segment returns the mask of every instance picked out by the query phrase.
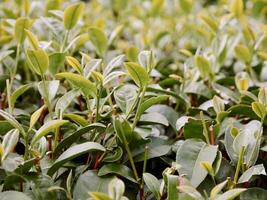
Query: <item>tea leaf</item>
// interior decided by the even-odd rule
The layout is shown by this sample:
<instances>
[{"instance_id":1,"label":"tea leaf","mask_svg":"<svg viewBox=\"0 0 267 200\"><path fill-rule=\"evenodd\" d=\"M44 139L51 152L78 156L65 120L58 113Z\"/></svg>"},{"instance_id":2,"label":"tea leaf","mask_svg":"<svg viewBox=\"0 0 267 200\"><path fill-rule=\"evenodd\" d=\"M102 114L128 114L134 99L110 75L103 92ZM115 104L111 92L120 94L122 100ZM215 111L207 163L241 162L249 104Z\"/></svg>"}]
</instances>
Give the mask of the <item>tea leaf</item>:
<instances>
[{"instance_id":1,"label":"tea leaf","mask_svg":"<svg viewBox=\"0 0 267 200\"><path fill-rule=\"evenodd\" d=\"M33 138L32 137L31 146L33 147L35 143L39 141L42 137L48 134L52 131L61 126L67 123L69 121L65 120L53 120L46 122L35 134Z\"/></svg>"},{"instance_id":2,"label":"tea leaf","mask_svg":"<svg viewBox=\"0 0 267 200\"><path fill-rule=\"evenodd\" d=\"M190 179L191 183L194 187L196 187L204 180L207 175L207 171L201 168L200 163L203 161L207 161L211 163L215 160L217 152L217 146L207 145L205 143L200 140L193 139L189 139L184 142L177 152L177 156L176 160L177 164L181 165L181 168L177 170L180 174L184 174Z\"/></svg>"},{"instance_id":3,"label":"tea leaf","mask_svg":"<svg viewBox=\"0 0 267 200\"><path fill-rule=\"evenodd\" d=\"M160 184L157 178L151 174L149 173L144 173L143 176L144 181L146 184L148 188L153 194L156 199L160 199Z\"/></svg>"},{"instance_id":4,"label":"tea leaf","mask_svg":"<svg viewBox=\"0 0 267 200\"><path fill-rule=\"evenodd\" d=\"M242 16L243 14L244 7L243 0L233 0L230 6L230 11L238 18Z\"/></svg>"},{"instance_id":5,"label":"tea leaf","mask_svg":"<svg viewBox=\"0 0 267 200\"><path fill-rule=\"evenodd\" d=\"M4 153L2 157L2 160L4 160L10 152L12 152L16 146L19 140L19 130L17 129L13 129L11 130L7 133L6 134L3 139L2 144L3 149L4 147Z\"/></svg>"},{"instance_id":6,"label":"tea leaf","mask_svg":"<svg viewBox=\"0 0 267 200\"><path fill-rule=\"evenodd\" d=\"M76 25L79 19L82 15L84 8L84 4L82 3L77 3L72 5L71 5L65 9L64 14L63 20L65 29L70 30Z\"/></svg>"},{"instance_id":7,"label":"tea leaf","mask_svg":"<svg viewBox=\"0 0 267 200\"><path fill-rule=\"evenodd\" d=\"M238 181L238 183L242 183L247 182L253 177L251 176L258 175L266 175L266 172L264 167L263 164L261 164L253 166L245 171L241 176Z\"/></svg>"},{"instance_id":8,"label":"tea leaf","mask_svg":"<svg viewBox=\"0 0 267 200\"><path fill-rule=\"evenodd\" d=\"M39 48L39 42L36 36L30 31L26 29L25 30L26 34L31 45L34 50L38 50Z\"/></svg>"},{"instance_id":9,"label":"tea leaf","mask_svg":"<svg viewBox=\"0 0 267 200\"><path fill-rule=\"evenodd\" d=\"M27 85L24 85L20 87L11 94L10 99L11 107L14 108L15 104L16 101L19 96L20 96L28 90L30 86L30 84L25 84Z\"/></svg>"},{"instance_id":10,"label":"tea leaf","mask_svg":"<svg viewBox=\"0 0 267 200\"><path fill-rule=\"evenodd\" d=\"M13 116L6 112L0 109L0 116L1 116L7 120L13 127L19 130L23 137L27 136L26 135L26 133L23 128L20 124Z\"/></svg>"},{"instance_id":11,"label":"tea leaf","mask_svg":"<svg viewBox=\"0 0 267 200\"><path fill-rule=\"evenodd\" d=\"M96 49L97 53L98 54L102 57L103 57L108 47L108 40L104 32L98 28L94 27L90 27L92 28L89 28L89 37L91 41Z\"/></svg>"},{"instance_id":12,"label":"tea leaf","mask_svg":"<svg viewBox=\"0 0 267 200\"><path fill-rule=\"evenodd\" d=\"M97 143L93 142L84 142L86 143L79 144L71 147L65 151L60 155L49 169L47 173L47 174L51 176L64 164L70 160L83 154L87 153L91 151L105 151L105 148L101 145Z\"/></svg>"},{"instance_id":13,"label":"tea leaf","mask_svg":"<svg viewBox=\"0 0 267 200\"><path fill-rule=\"evenodd\" d=\"M28 61L30 64L32 68L38 75L42 75L43 74L47 71L49 64L49 58L45 51L44 50L39 48L38 50L27 50L27 57Z\"/></svg>"},{"instance_id":14,"label":"tea leaf","mask_svg":"<svg viewBox=\"0 0 267 200\"><path fill-rule=\"evenodd\" d=\"M81 65L78 60L73 57L69 56L66 56L65 58L67 63L73 68L80 74L82 75L83 74L83 70Z\"/></svg>"},{"instance_id":15,"label":"tea leaf","mask_svg":"<svg viewBox=\"0 0 267 200\"><path fill-rule=\"evenodd\" d=\"M129 74L134 81L138 86L142 88L148 84L149 82L149 78L148 74L144 68L138 64L136 63L131 62L127 62L126 64L125 62L125 66Z\"/></svg>"},{"instance_id":16,"label":"tea leaf","mask_svg":"<svg viewBox=\"0 0 267 200\"><path fill-rule=\"evenodd\" d=\"M76 74L68 72L64 72L56 74L56 77L61 78L66 78L74 87L75 88L81 89L84 95L88 97L91 96L95 97L97 93L96 87L91 81L84 78L83 76Z\"/></svg>"},{"instance_id":17,"label":"tea leaf","mask_svg":"<svg viewBox=\"0 0 267 200\"><path fill-rule=\"evenodd\" d=\"M46 107L44 104L42 107L41 107L32 114L30 120L30 125L29 129L31 130L40 117L43 111Z\"/></svg>"},{"instance_id":18,"label":"tea leaf","mask_svg":"<svg viewBox=\"0 0 267 200\"><path fill-rule=\"evenodd\" d=\"M236 57L246 63L249 63L251 60L252 59L250 51L245 45L239 44L237 45L236 45L234 49Z\"/></svg>"},{"instance_id":19,"label":"tea leaf","mask_svg":"<svg viewBox=\"0 0 267 200\"><path fill-rule=\"evenodd\" d=\"M28 29L30 29L32 24L31 20L29 18L23 17L21 17L17 19L14 27L14 34L16 41L20 44L22 44L24 41L26 36L26 32L23 30Z\"/></svg>"},{"instance_id":20,"label":"tea leaf","mask_svg":"<svg viewBox=\"0 0 267 200\"><path fill-rule=\"evenodd\" d=\"M257 102L253 102L252 105L252 110L256 113L259 118L263 120L265 117L267 112L266 110L266 106L264 104Z\"/></svg>"}]
</instances>

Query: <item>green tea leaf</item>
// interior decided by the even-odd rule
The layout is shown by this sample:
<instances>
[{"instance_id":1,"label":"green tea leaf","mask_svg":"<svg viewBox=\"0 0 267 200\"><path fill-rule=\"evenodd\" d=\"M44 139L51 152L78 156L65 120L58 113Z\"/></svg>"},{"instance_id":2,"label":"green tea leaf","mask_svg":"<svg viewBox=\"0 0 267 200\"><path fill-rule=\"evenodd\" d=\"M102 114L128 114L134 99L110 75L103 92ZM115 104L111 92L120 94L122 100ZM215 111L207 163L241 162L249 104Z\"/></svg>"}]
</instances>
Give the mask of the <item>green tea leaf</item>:
<instances>
[{"instance_id":1,"label":"green tea leaf","mask_svg":"<svg viewBox=\"0 0 267 200\"><path fill-rule=\"evenodd\" d=\"M17 19L14 27L14 34L16 41L20 44L22 44L24 41L26 36L26 32L23 30L28 29L30 29L32 24L31 20L29 18L23 17L21 17Z\"/></svg>"},{"instance_id":2,"label":"green tea leaf","mask_svg":"<svg viewBox=\"0 0 267 200\"><path fill-rule=\"evenodd\" d=\"M260 164L253 166L245 171L238 180L238 183L242 183L247 182L253 177L251 176L258 175L266 175L266 172L264 167L263 164Z\"/></svg>"},{"instance_id":3,"label":"green tea leaf","mask_svg":"<svg viewBox=\"0 0 267 200\"><path fill-rule=\"evenodd\" d=\"M131 169L124 165L120 164L110 163L105 165L99 169L98 174L100 176L104 176L110 174L115 174L115 175L123 177L127 179L132 182L137 183L134 177L134 175Z\"/></svg>"},{"instance_id":4,"label":"green tea leaf","mask_svg":"<svg viewBox=\"0 0 267 200\"><path fill-rule=\"evenodd\" d=\"M96 87L91 81L84 78L83 76L76 74L68 72L64 72L56 74L56 77L61 78L66 78L74 87L75 88L81 89L84 95L88 97L91 96L95 97L97 93L97 91Z\"/></svg>"},{"instance_id":5,"label":"green tea leaf","mask_svg":"<svg viewBox=\"0 0 267 200\"><path fill-rule=\"evenodd\" d=\"M44 50L39 48L38 50L27 50L27 57L28 61L30 64L32 69L39 75L43 75L47 71L49 64L49 58L47 54Z\"/></svg>"},{"instance_id":6,"label":"green tea leaf","mask_svg":"<svg viewBox=\"0 0 267 200\"><path fill-rule=\"evenodd\" d=\"M83 70L81 65L79 61L73 57L71 56L66 56L65 58L67 63L73 68L80 74L82 75L83 74Z\"/></svg>"},{"instance_id":7,"label":"green tea leaf","mask_svg":"<svg viewBox=\"0 0 267 200\"><path fill-rule=\"evenodd\" d=\"M39 42L36 36L30 31L26 29L25 30L26 34L31 45L34 50L38 50L39 48Z\"/></svg>"},{"instance_id":8,"label":"green tea leaf","mask_svg":"<svg viewBox=\"0 0 267 200\"><path fill-rule=\"evenodd\" d=\"M6 112L0 109L0 116L1 116L7 120L14 128L18 129L23 136L24 138L26 135L26 133L23 128L20 124L13 116Z\"/></svg>"},{"instance_id":9,"label":"green tea leaf","mask_svg":"<svg viewBox=\"0 0 267 200\"><path fill-rule=\"evenodd\" d=\"M95 48L97 52L101 57L103 57L108 47L108 40L104 32L98 28L94 27L90 27L92 28L89 28L89 37Z\"/></svg>"},{"instance_id":10,"label":"green tea leaf","mask_svg":"<svg viewBox=\"0 0 267 200\"><path fill-rule=\"evenodd\" d=\"M42 107L41 107L32 114L30 120L30 125L29 130L31 130L40 117L43 111L46 107L44 104Z\"/></svg>"},{"instance_id":11,"label":"green tea leaf","mask_svg":"<svg viewBox=\"0 0 267 200\"><path fill-rule=\"evenodd\" d=\"M4 155L2 156L2 160L4 160L10 152L12 152L17 144L19 140L19 130L17 129L13 129L11 130L7 133L6 134L3 139L2 144L3 149L4 147Z\"/></svg>"},{"instance_id":12,"label":"green tea leaf","mask_svg":"<svg viewBox=\"0 0 267 200\"><path fill-rule=\"evenodd\" d=\"M84 4L82 3L78 3L71 5L65 9L64 14L63 20L65 29L69 30L73 28L77 23L79 19L82 15L84 8Z\"/></svg>"},{"instance_id":13,"label":"green tea leaf","mask_svg":"<svg viewBox=\"0 0 267 200\"><path fill-rule=\"evenodd\" d=\"M65 120L52 120L47 122L35 133L35 134L33 138L32 137L31 146L33 147L36 142L41 138L57 128L67 123L69 121Z\"/></svg>"},{"instance_id":14,"label":"green tea leaf","mask_svg":"<svg viewBox=\"0 0 267 200\"><path fill-rule=\"evenodd\" d=\"M231 4L230 5L230 11L238 18L242 16L243 15L244 5L243 0L233 0Z\"/></svg>"},{"instance_id":15,"label":"green tea leaf","mask_svg":"<svg viewBox=\"0 0 267 200\"><path fill-rule=\"evenodd\" d=\"M252 57L249 49L245 45L239 44L235 46L234 50L235 52L235 56L242 61L246 63L249 63L251 61Z\"/></svg>"},{"instance_id":16,"label":"green tea leaf","mask_svg":"<svg viewBox=\"0 0 267 200\"><path fill-rule=\"evenodd\" d=\"M259 118L263 120L265 117L267 112L266 110L266 106L263 104L259 102L254 102L250 105L252 105L252 110L256 113Z\"/></svg>"},{"instance_id":17,"label":"green tea leaf","mask_svg":"<svg viewBox=\"0 0 267 200\"><path fill-rule=\"evenodd\" d=\"M99 143L91 142L84 142L86 143L79 144L71 147L62 153L48 170L47 174L51 176L63 165L70 160L83 154L87 153L91 151L105 151L105 148L101 145Z\"/></svg>"},{"instance_id":18,"label":"green tea leaf","mask_svg":"<svg viewBox=\"0 0 267 200\"><path fill-rule=\"evenodd\" d=\"M64 66L65 55L64 53L56 52L57 53L53 53L49 55L49 71L54 75L59 72L60 67Z\"/></svg>"},{"instance_id":19,"label":"green tea leaf","mask_svg":"<svg viewBox=\"0 0 267 200\"><path fill-rule=\"evenodd\" d=\"M237 197L243 192L247 190L248 189L242 188L235 188L237 189L233 189L229 190L221 195L220 195L213 200L219 200L234 199L236 197Z\"/></svg>"},{"instance_id":20,"label":"green tea leaf","mask_svg":"<svg viewBox=\"0 0 267 200\"><path fill-rule=\"evenodd\" d=\"M170 97L167 95L159 95L161 96L153 97L152 97L148 99L142 103L139 110L138 109L138 113L135 113L139 116L141 116L146 110L152 106L168 99Z\"/></svg>"},{"instance_id":21,"label":"green tea leaf","mask_svg":"<svg viewBox=\"0 0 267 200\"><path fill-rule=\"evenodd\" d=\"M143 67L136 63L132 62L128 62L124 64L129 74L136 84L137 85L142 88L148 84L149 82L149 76L147 72L144 67Z\"/></svg>"},{"instance_id":22,"label":"green tea leaf","mask_svg":"<svg viewBox=\"0 0 267 200\"><path fill-rule=\"evenodd\" d=\"M156 177L149 173L144 173L143 176L144 181L150 191L152 192L154 196L157 200L160 199L160 183Z\"/></svg>"},{"instance_id":23,"label":"green tea leaf","mask_svg":"<svg viewBox=\"0 0 267 200\"><path fill-rule=\"evenodd\" d=\"M10 98L11 108L14 108L16 100L17 100L17 98L28 90L30 86L30 84L25 84L27 85L24 85L20 87L11 94Z\"/></svg>"},{"instance_id":24,"label":"green tea leaf","mask_svg":"<svg viewBox=\"0 0 267 200\"><path fill-rule=\"evenodd\" d=\"M92 198L94 200L112 200L109 196L103 193L97 192L89 192L89 194Z\"/></svg>"},{"instance_id":25,"label":"green tea leaf","mask_svg":"<svg viewBox=\"0 0 267 200\"><path fill-rule=\"evenodd\" d=\"M31 198L25 194L21 192L13 191L4 191L6 192L1 192L0 195L0 199L3 200L10 200L12 199L16 200L14 199L25 200L31 200Z\"/></svg>"},{"instance_id":26,"label":"green tea leaf","mask_svg":"<svg viewBox=\"0 0 267 200\"><path fill-rule=\"evenodd\" d=\"M87 133L91 131L92 130L97 129L101 130L105 128L105 126L103 124L99 123L94 123L84 127L83 127L79 129L63 139L56 147L54 151L54 154L57 155L65 148L67 148L69 147L76 142L77 142L82 135Z\"/></svg>"},{"instance_id":27,"label":"green tea leaf","mask_svg":"<svg viewBox=\"0 0 267 200\"><path fill-rule=\"evenodd\" d=\"M207 161L211 163L215 160L217 153L217 146L207 145L202 141L200 140L193 139L189 139L184 142L177 152L177 156L176 160L177 164L181 165L181 169L178 169L179 174L185 174L190 180L193 186L196 187L204 180L207 175L207 171L202 168L200 164L203 161Z\"/></svg>"}]
</instances>

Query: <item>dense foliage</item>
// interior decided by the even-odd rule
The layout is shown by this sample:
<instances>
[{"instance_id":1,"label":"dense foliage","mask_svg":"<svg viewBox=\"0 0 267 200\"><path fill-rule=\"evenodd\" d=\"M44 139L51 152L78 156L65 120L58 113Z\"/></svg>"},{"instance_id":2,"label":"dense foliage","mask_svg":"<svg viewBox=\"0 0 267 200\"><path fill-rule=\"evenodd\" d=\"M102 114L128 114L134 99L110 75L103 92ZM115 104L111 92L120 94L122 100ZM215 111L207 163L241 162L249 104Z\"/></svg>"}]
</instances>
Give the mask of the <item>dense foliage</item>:
<instances>
[{"instance_id":1,"label":"dense foliage","mask_svg":"<svg viewBox=\"0 0 267 200\"><path fill-rule=\"evenodd\" d=\"M267 141L266 134L267 118L267 51L266 0L97 0L85 1L65 0L1 0L0 5L0 192L0 200L13 199L27 200L31 199L116 200L136 199L143 200L195 200L253 200L267 200L267 179L265 169L267 165Z\"/></svg>"}]
</instances>

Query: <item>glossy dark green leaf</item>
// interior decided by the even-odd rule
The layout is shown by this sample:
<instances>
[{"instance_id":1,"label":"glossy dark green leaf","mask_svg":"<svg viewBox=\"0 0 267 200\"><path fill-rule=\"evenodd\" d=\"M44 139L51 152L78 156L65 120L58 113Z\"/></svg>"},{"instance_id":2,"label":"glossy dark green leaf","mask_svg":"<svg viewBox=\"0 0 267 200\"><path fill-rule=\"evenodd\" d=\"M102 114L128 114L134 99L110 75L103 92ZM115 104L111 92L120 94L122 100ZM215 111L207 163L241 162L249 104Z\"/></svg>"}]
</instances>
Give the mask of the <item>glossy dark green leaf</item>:
<instances>
[{"instance_id":1,"label":"glossy dark green leaf","mask_svg":"<svg viewBox=\"0 0 267 200\"><path fill-rule=\"evenodd\" d=\"M154 196L157 200L160 199L160 183L158 179L156 177L149 173L144 173L143 176L144 181L150 191L152 192Z\"/></svg>"},{"instance_id":2,"label":"glossy dark green leaf","mask_svg":"<svg viewBox=\"0 0 267 200\"><path fill-rule=\"evenodd\" d=\"M240 194L240 200L264 200L266 199L267 191L267 190L260 188L256 187L254 188L250 188L244 192Z\"/></svg>"},{"instance_id":3,"label":"glossy dark green leaf","mask_svg":"<svg viewBox=\"0 0 267 200\"><path fill-rule=\"evenodd\" d=\"M97 174L97 171L89 170L79 176L79 177L76 184L75 185L73 193L73 198L76 199L86 199L89 197L88 192L102 192L107 194L108 192L108 186L110 182L114 179L114 176L103 177L99 177Z\"/></svg>"},{"instance_id":4,"label":"glossy dark green leaf","mask_svg":"<svg viewBox=\"0 0 267 200\"><path fill-rule=\"evenodd\" d=\"M21 192L13 191L4 191L6 192L1 192L0 195L0 199L3 200L17 199L22 200L31 200L31 198L25 194Z\"/></svg>"},{"instance_id":5,"label":"glossy dark green leaf","mask_svg":"<svg viewBox=\"0 0 267 200\"><path fill-rule=\"evenodd\" d=\"M83 127L79 129L62 140L56 147L54 151L54 154L57 155L65 148L67 148L71 146L73 144L84 134L89 132L94 129L101 128L105 128L105 126L103 124L99 123L93 123L95 124L91 124L85 127Z\"/></svg>"},{"instance_id":6,"label":"glossy dark green leaf","mask_svg":"<svg viewBox=\"0 0 267 200\"><path fill-rule=\"evenodd\" d=\"M134 177L134 175L131 169L124 165L120 164L110 163L112 164L107 164L100 168L98 172L99 177L100 176L104 176L108 174L114 174L121 177L125 178L135 183L137 183L137 182Z\"/></svg>"},{"instance_id":7,"label":"glossy dark green leaf","mask_svg":"<svg viewBox=\"0 0 267 200\"><path fill-rule=\"evenodd\" d=\"M193 186L197 187L205 178L207 175L207 171L206 171L199 165L203 161L207 161L211 163L213 163L216 157L217 153L217 146L208 145L203 142L204 141L193 139L188 139L190 140L186 140L178 150L176 160L177 164L181 165L181 168L178 169L179 174L183 174L187 176L191 182Z\"/></svg>"},{"instance_id":8,"label":"glossy dark green leaf","mask_svg":"<svg viewBox=\"0 0 267 200\"><path fill-rule=\"evenodd\" d=\"M47 173L47 174L51 176L62 166L67 162L72 159L79 156L92 151L105 151L105 148L101 145L99 143L91 142L87 142L85 143L79 144L71 147L69 148L60 155L49 169Z\"/></svg>"}]
</instances>

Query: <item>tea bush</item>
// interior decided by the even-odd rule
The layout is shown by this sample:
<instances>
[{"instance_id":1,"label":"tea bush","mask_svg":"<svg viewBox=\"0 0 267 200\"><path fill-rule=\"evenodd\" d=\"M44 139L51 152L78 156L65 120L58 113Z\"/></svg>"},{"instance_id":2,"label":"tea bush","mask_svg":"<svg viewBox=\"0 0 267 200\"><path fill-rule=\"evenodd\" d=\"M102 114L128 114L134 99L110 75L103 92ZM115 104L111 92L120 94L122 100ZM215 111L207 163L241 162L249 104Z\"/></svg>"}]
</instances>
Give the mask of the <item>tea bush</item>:
<instances>
[{"instance_id":1,"label":"tea bush","mask_svg":"<svg viewBox=\"0 0 267 200\"><path fill-rule=\"evenodd\" d=\"M1 0L0 5L0 185L0 199L40 200L44 199L103 200L123 200L127 199L152 200L234 200L267 200L267 181L265 168L267 163L266 117L267 113L267 49L266 0L98 0L84 1L72 0Z\"/></svg>"}]
</instances>

